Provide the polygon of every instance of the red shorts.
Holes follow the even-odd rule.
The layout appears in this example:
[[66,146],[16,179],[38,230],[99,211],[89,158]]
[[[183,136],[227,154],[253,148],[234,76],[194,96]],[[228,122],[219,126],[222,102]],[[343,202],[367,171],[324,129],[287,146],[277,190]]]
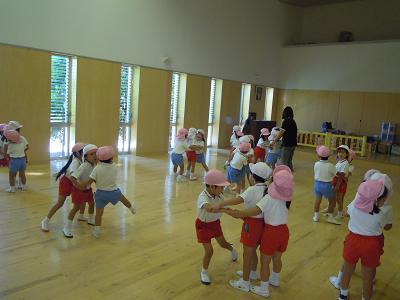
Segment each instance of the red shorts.
[[65,176],[62,176],[59,182],[59,195],[67,197],[71,195],[73,186],[72,182],[64,175]]
[[4,159],[0,159],[0,166],[4,167],[8,167],[9,163],[9,160],[6,158],[2,158]]
[[[343,196],[346,192],[347,190],[347,182],[343,180],[342,180],[341,184],[339,186],[338,193],[343,194]],[[338,176],[334,176],[333,181],[332,179],[332,184],[333,188],[335,187],[338,180]]]
[[81,204],[85,202],[92,203],[94,203],[93,193],[91,188],[86,190],[80,190],[75,187],[72,187],[72,203],[77,204]]
[[241,239],[240,241],[243,245],[254,248],[261,243],[261,239],[263,234],[264,228],[264,219],[262,218],[252,218],[248,217],[250,218],[245,218],[242,226]]
[[265,255],[272,256],[276,252],[280,252],[282,253],[286,251],[288,243],[289,237],[289,232],[288,228],[286,224],[276,226],[268,225],[270,224],[265,224],[262,238],[261,243],[260,251]]
[[186,155],[189,162],[196,162],[197,158],[197,155],[195,151],[186,151]]
[[384,243],[384,239],[383,235],[379,236],[364,236],[356,234],[349,232],[345,239],[344,244],[343,253],[343,257],[346,262],[352,265],[356,265],[359,259],[361,259],[361,264],[366,267],[371,268],[377,268],[380,264],[380,256],[384,253],[383,249]]
[[195,225],[197,237],[199,243],[211,243],[211,239],[214,238],[218,237],[223,236],[223,234],[220,223],[220,219],[212,222],[207,223],[200,220],[201,219],[196,219]]
[[264,148],[259,147],[255,147],[254,152],[254,156],[256,160],[259,159],[260,159],[264,162],[266,154],[266,152]]

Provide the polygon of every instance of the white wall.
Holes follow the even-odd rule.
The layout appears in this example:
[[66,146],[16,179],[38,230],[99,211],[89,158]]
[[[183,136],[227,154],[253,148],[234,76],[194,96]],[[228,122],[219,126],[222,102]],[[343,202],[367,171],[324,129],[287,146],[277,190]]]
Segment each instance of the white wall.
[[284,47],[282,57],[282,64],[280,76],[280,87],[287,89],[335,90],[346,91],[387,92],[400,92],[400,41],[394,41],[390,42],[360,43],[341,43],[329,45],[299,46]]
[[[20,0],[16,1],[0,0],[0,43],[10,44],[141,65],[235,80],[243,80],[272,86],[276,86],[282,45],[294,41],[300,32],[302,9],[282,4],[276,0],[108,0]],[[170,65],[162,64],[161,57],[171,57]]]
[[355,41],[365,41],[395,39],[400,39],[400,0],[363,0],[361,1],[353,1],[342,3],[310,7],[304,9],[301,42],[338,42],[339,31],[349,31],[353,32]]

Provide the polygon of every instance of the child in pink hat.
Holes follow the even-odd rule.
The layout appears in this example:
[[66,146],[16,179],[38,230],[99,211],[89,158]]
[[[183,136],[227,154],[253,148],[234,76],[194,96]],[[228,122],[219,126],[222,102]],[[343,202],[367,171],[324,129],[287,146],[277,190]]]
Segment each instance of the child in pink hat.
[[[250,291],[264,297],[269,297],[269,284],[276,286],[280,286],[279,277],[282,266],[281,255],[286,251],[289,238],[289,230],[287,226],[288,216],[288,211],[292,199],[294,187],[294,181],[292,173],[284,168],[273,173],[273,180],[268,189],[268,194],[263,197],[256,205],[256,207],[251,208],[240,211],[235,209],[224,212],[236,218],[244,218],[257,215],[263,212],[264,221],[265,225],[262,237],[260,250],[261,254],[261,281],[259,286],[251,286]],[[273,272],[270,274],[269,266],[272,259],[273,263]]]
[[187,144],[186,138],[187,140],[188,130],[185,128],[180,128],[178,131],[174,145],[174,148],[171,154],[171,161],[173,164],[173,170],[175,175],[177,174],[178,168],[179,166],[179,173],[176,179],[179,182],[186,181],[186,177],[184,175],[184,164],[183,153],[189,149],[188,142]]
[[[361,260],[361,265],[363,281],[363,299],[371,300],[373,280],[375,276],[376,269],[380,264],[380,257],[383,253],[384,238],[382,232],[384,222],[386,218],[384,211],[382,210],[389,193],[383,179],[378,180],[368,180],[360,184],[355,198],[348,207],[348,212],[350,216],[350,220],[348,226],[349,232],[345,239],[343,253],[343,257],[344,261],[342,274],[339,274],[340,280],[338,287],[340,288],[339,299],[348,299],[349,295],[349,285],[351,277],[359,260]],[[332,280],[332,284],[337,283]]]
[[[205,131],[202,129],[198,129],[196,134],[195,137],[194,143],[196,147],[196,163],[200,163],[203,167],[206,173],[209,169],[206,163],[205,158],[206,149],[207,145],[205,137]],[[197,178],[193,179],[195,169],[194,164],[191,170],[191,174],[193,175],[190,179],[193,180]]]
[[247,154],[250,151],[251,147],[250,143],[241,143],[238,148],[234,153],[233,157],[227,170],[227,178],[229,182],[233,185],[231,190],[240,193],[241,187],[241,183],[244,177],[244,172],[245,166],[249,163],[248,159]]
[[[320,206],[322,199],[324,196],[331,204],[333,195],[332,180],[336,173],[336,169],[334,165],[327,160],[331,154],[331,152],[329,148],[323,145],[317,146],[316,150],[319,160],[314,165],[314,188],[315,198],[313,222],[318,222],[319,218],[319,214]],[[328,212],[333,213],[333,206],[328,208]]]
[[3,133],[8,142],[4,147],[4,151],[9,158],[9,179],[10,187],[5,190],[10,193],[16,193],[16,179],[17,173],[19,176],[18,190],[25,190],[26,180],[26,175],[25,175],[27,160],[26,152],[29,148],[28,140],[19,133],[20,127],[19,128],[10,130],[5,130]]
[[236,261],[238,257],[236,250],[226,241],[221,228],[220,221],[223,212],[228,209],[223,209],[216,210],[211,205],[220,203],[224,200],[222,192],[223,192],[224,187],[229,186],[229,182],[227,182],[223,173],[218,170],[209,170],[205,176],[205,188],[199,196],[197,202],[197,218],[195,224],[197,238],[198,242],[202,244],[204,249],[204,253],[202,266],[202,270],[200,274],[201,284],[209,285],[211,281],[208,271],[208,267],[213,254],[213,248],[210,239],[215,238],[220,246],[230,251],[230,257],[232,261]]
[[266,128],[262,128],[260,132],[260,137],[254,150],[254,163],[260,162],[260,161],[264,162],[265,161],[266,153],[266,149],[268,148],[269,142],[268,137],[270,134],[269,130]]
[[114,150],[112,146],[105,146],[98,148],[96,155],[99,162],[95,167],[91,173],[88,181],[81,184],[81,187],[90,186],[94,181],[97,189],[95,195],[96,213],[94,227],[92,233],[93,237],[99,238],[101,235],[102,216],[105,208],[109,203],[115,205],[120,202],[126,207],[127,207],[132,214],[136,213],[135,204],[130,202],[122,193],[117,184],[118,167],[113,162]]
[[0,124],[0,167],[7,167],[9,163],[9,161],[6,152],[4,148],[6,140],[6,139],[3,134],[4,132],[4,130],[7,124]]
[[268,153],[266,158],[265,161],[272,169],[274,169],[277,162],[281,155],[281,148],[282,142],[280,138],[278,141],[275,141],[278,136],[282,130],[282,129],[278,127],[274,127],[271,131],[271,133],[268,138],[269,143],[268,148]]
[[[45,232],[49,232],[49,224],[50,220],[55,213],[63,206],[67,197],[71,195],[73,187],[73,184],[71,180],[71,174],[78,169],[82,162],[83,151],[84,143],[77,142],[71,149],[72,153],[69,158],[67,162],[56,175],[56,180],[60,179],[59,181],[58,198],[57,203],[52,206],[47,215],[41,222],[41,230]],[[87,221],[84,215],[85,206],[80,207],[80,212],[78,216],[78,221]]]

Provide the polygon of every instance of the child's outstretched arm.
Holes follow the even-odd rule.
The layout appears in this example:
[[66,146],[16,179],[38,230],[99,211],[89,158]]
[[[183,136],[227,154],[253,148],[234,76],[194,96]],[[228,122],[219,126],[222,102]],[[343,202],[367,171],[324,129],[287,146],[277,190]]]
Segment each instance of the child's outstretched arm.
[[255,216],[263,212],[261,210],[258,206],[244,210],[233,210],[225,211],[225,213],[235,218],[244,218],[246,217]]
[[225,200],[220,203],[218,203],[211,205],[213,210],[218,211],[222,208],[226,206],[229,206],[236,205],[240,204],[244,202],[244,199],[239,196],[240,197],[237,197]]
[[94,182],[96,182],[91,178],[90,177],[88,181],[79,183],[79,189],[83,190],[88,186],[89,186]]

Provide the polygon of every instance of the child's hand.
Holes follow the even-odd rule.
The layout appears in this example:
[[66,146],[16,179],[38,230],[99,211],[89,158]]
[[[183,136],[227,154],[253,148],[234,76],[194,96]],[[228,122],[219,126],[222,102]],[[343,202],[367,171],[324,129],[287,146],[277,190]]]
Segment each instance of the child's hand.
[[220,205],[218,204],[213,204],[212,206],[211,204],[210,211],[215,213],[219,211],[220,209]]
[[227,210],[225,213],[235,218],[241,218],[240,215],[240,211],[238,210],[234,210],[230,209],[232,210]]

